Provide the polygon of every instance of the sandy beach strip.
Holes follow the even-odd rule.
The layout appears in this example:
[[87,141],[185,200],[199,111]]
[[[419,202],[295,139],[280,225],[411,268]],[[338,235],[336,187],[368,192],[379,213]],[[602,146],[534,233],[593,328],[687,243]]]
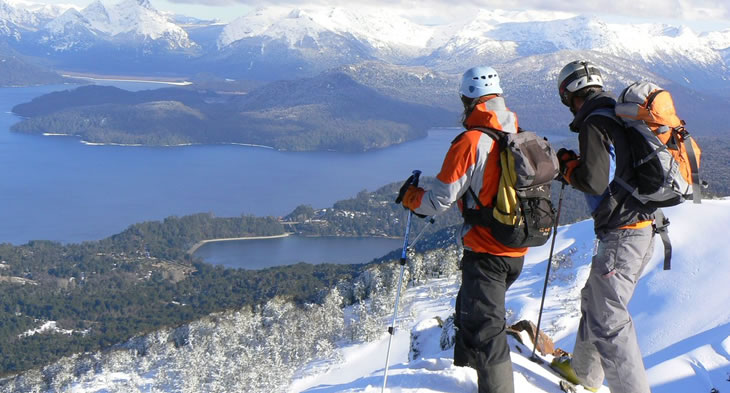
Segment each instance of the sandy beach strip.
[[84,74],[68,73],[62,73],[61,76],[70,78],[74,78],[95,81],[127,82],[147,83],[162,84],[177,86],[185,86],[192,85],[192,82],[184,80],[169,79],[165,80],[149,78],[141,78],[118,76],[108,76]]
[[264,236],[241,237],[233,238],[222,238],[202,240],[191,247],[187,252],[189,254],[193,254],[198,249],[205,244],[215,242],[233,241],[246,240],[262,240],[269,239],[284,238],[289,236],[293,233],[285,233],[280,235]]

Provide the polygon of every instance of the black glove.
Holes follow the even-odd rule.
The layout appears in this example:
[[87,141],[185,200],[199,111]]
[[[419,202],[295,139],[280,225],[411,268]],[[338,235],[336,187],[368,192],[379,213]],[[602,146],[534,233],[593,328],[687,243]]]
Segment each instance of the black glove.
[[[397,204],[401,203],[410,186],[418,186],[419,176],[411,175],[403,184],[400,189],[397,197],[395,201]],[[420,218],[425,218],[428,216],[413,212],[413,214]],[[404,210],[408,208],[404,206]]]
[[564,148],[560,148],[557,153],[557,157],[559,162],[560,170],[560,174],[563,175],[566,173],[566,163],[572,161],[576,160],[580,157],[572,150],[569,150]]
[[399,191],[399,193],[395,201],[396,204],[400,204],[402,201],[410,185],[418,186],[418,182],[419,178],[414,175],[412,175],[404,182]]

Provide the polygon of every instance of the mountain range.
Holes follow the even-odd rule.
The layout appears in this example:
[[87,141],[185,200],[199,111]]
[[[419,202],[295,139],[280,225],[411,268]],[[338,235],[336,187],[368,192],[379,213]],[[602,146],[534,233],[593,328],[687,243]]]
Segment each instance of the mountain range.
[[20,4],[13,0],[0,0],[0,37],[20,53],[43,58],[54,68],[113,73],[162,74],[192,75],[204,71],[230,78],[269,80],[293,79],[317,74],[330,68],[372,60],[407,66],[424,66],[436,71],[458,73],[471,66],[488,62],[509,73],[510,62],[567,51],[579,52],[591,51],[601,55],[610,55],[651,70],[674,83],[696,90],[727,95],[729,90],[730,30],[698,33],[686,27],[657,24],[627,24],[608,23],[598,18],[566,13],[524,11],[482,10],[461,23],[435,26],[416,23],[391,13],[352,7],[331,7],[317,6],[294,8],[275,6],[256,10],[227,24],[177,16],[154,9],[148,0],[125,0],[112,6],[97,1],[82,9],[67,7]]

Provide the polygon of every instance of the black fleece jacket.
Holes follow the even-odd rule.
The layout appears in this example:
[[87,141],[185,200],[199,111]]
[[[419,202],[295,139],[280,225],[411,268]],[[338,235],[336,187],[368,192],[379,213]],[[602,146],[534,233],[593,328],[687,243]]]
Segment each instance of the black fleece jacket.
[[613,113],[616,101],[608,92],[597,92],[587,97],[585,102],[575,117],[569,128],[579,134],[580,164],[571,172],[570,184],[575,188],[585,193],[587,202],[592,211],[596,231],[616,229],[628,225],[653,218],[654,209],[648,209],[634,198],[624,189],[612,180],[618,176],[631,184],[635,184],[629,143],[623,127],[616,120],[604,114]]

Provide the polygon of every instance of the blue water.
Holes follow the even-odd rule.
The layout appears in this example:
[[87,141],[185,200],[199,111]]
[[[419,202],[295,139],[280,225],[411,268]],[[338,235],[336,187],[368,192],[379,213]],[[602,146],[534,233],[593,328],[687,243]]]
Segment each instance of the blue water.
[[332,237],[312,238],[292,236],[285,238],[215,242],[205,244],[195,252],[195,256],[199,257],[210,263],[227,267],[235,268],[258,269],[267,267],[294,264],[300,262],[313,263],[330,263],[347,264],[366,263],[391,251],[402,248],[403,240],[379,238],[350,238]]
[[[309,204],[316,208],[330,207],[335,201],[351,197],[361,190],[373,190],[387,183],[405,179],[413,169],[421,169],[426,176],[436,174],[450,142],[459,129],[432,130],[427,138],[376,151],[356,154],[321,152],[310,153],[280,152],[269,149],[230,145],[162,147],[89,146],[74,137],[49,137],[11,133],[8,128],[20,119],[9,112],[13,106],[49,92],[74,86],[45,86],[26,88],[0,88],[0,242],[19,244],[35,239],[75,242],[100,239],[119,232],[133,223],[200,212],[211,212],[219,216],[234,216],[244,214],[281,216],[287,214],[300,204]],[[147,84],[112,83],[117,86],[134,90],[145,88]]]

